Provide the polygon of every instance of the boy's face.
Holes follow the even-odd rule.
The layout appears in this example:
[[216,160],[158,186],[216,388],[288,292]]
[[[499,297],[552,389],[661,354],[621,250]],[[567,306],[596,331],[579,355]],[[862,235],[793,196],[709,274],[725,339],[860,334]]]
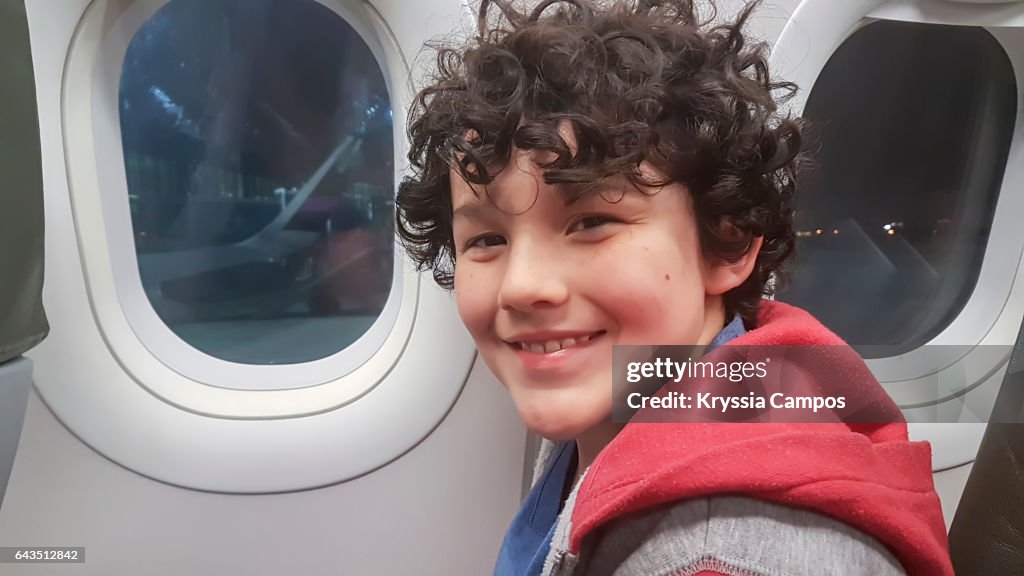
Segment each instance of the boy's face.
[[459,312],[487,365],[509,390],[527,427],[541,435],[558,441],[576,438],[610,418],[612,397],[612,346],[627,344],[707,344],[722,327],[725,319],[720,295],[739,284],[749,275],[752,263],[728,266],[705,262],[700,249],[691,199],[683,186],[674,183],[658,190],[638,191],[623,180],[609,185],[606,192],[590,194],[567,206],[561,190],[545,184],[534,152],[514,150],[511,162],[486,189],[468,184],[452,171],[453,232],[456,251],[455,291]]

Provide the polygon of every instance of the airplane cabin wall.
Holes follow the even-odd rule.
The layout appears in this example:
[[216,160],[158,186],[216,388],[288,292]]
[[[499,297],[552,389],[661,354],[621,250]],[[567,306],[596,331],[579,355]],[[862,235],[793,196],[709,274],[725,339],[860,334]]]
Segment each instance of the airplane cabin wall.
[[[9,485],[0,514],[0,543],[5,546],[85,546],[87,563],[74,567],[5,563],[2,574],[16,576],[71,571],[99,576],[205,574],[378,574],[399,573],[478,574],[490,571],[508,521],[518,507],[525,435],[509,398],[481,363],[473,369],[454,406],[428,437],[396,460],[364,476],[320,489],[268,495],[237,495],[191,490],[151,480],[107,459],[69,431],[33,390]],[[68,42],[89,0],[58,2],[27,0],[27,8],[38,94],[48,231],[72,228],[61,126],[61,87]],[[74,284],[84,283],[76,246],[47,234],[47,265],[67,270]],[[65,302],[46,301],[55,334],[68,322]],[[77,385],[89,386],[90,374],[83,374]]]

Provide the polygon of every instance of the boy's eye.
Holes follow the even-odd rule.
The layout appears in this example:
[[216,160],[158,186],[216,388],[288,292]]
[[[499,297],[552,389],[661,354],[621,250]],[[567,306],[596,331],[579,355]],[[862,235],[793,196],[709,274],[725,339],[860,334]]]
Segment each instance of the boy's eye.
[[491,234],[479,236],[467,242],[467,249],[472,248],[487,248],[501,245],[505,243],[505,239],[499,235]]
[[599,216],[588,216],[579,220],[572,226],[570,228],[569,232],[576,232],[596,228],[608,223],[615,222],[616,220],[608,216]]

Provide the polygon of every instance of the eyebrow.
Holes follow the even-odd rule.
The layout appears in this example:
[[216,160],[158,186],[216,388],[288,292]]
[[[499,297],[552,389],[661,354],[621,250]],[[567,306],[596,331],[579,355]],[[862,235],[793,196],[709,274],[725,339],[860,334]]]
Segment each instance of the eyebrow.
[[471,202],[467,202],[454,210],[452,217],[454,221],[456,216],[461,216],[464,218],[469,218],[480,217],[488,210],[484,206],[478,203]]
[[[599,198],[611,204],[620,204],[633,190],[624,189],[613,183],[601,185],[570,200],[568,186],[564,185],[559,186],[559,192],[567,198],[565,206],[570,207],[595,198]],[[488,213],[494,210],[493,206],[478,201],[469,201],[454,209],[452,215],[452,222],[457,215],[467,219],[477,218],[481,219],[486,217]],[[610,202],[602,195],[607,192],[623,192],[616,201]]]

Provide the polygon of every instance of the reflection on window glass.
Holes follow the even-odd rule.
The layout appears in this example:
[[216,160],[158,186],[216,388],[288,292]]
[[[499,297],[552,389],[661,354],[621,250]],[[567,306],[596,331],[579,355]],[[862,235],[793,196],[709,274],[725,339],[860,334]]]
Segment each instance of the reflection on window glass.
[[393,264],[393,146],[391,106],[383,74],[367,44],[341,16],[313,0],[172,0],[141,26],[128,48],[121,77],[119,109],[134,239],[143,287],[158,315],[175,333],[200,351],[229,361],[252,364],[300,363],[334,354],[360,337],[379,316],[391,287]]
[[868,25],[851,36],[831,58],[812,90],[804,113],[812,125],[808,145],[815,164],[798,182],[797,256],[790,287],[779,298],[802,306],[866,355],[873,355],[870,345],[890,345],[889,354],[913,349],[934,337],[960,312],[973,290],[977,280],[1010,147],[1016,115],[1016,85],[1010,61],[997,41],[983,29],[882,21]]

